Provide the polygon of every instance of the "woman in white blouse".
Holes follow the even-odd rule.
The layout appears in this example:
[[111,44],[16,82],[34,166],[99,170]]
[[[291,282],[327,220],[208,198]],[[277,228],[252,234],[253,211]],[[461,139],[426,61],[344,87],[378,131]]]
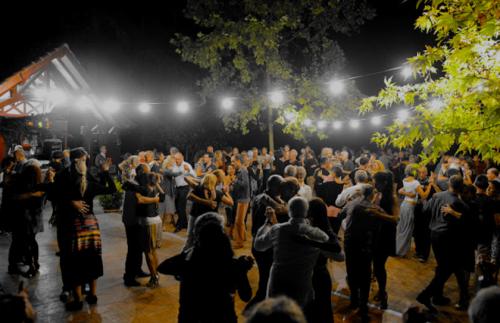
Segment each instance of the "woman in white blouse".
[[310,186],[306,184],[305,183],[305,179],[307,175],[306,169],[303,167],[297,167],[297,171],[296,176],[297,180],[299,181],[300,187],[298,194],[300,196],[304,198],[308,201],[311,201],[313,197],[312,190]]

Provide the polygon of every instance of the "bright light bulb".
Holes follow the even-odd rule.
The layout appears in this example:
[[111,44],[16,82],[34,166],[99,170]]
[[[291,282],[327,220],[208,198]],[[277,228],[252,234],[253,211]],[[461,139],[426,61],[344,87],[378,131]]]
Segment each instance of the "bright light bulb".
[[295,121],[296,117],[296,113],[292,111],[286,111],[284,115],[285,119],[289,122],[291,122]]
[[409,67],[408,65],[404,67],[403,67],[401,71],[401,73],[402,77],[406,80],[407,79],[413,75],[413,70],[410,65]]
[[310,119],[305,119],[304,122],[304,126],[308,127],[312,126],[312,120]]
[[188,112],[189,110],[189,103],[186,101],[179,101],[177,104],[176,108],[178,113],[184,114]]
[[435,98],[429,102],[429,106],[432,111],[436,112],[440,110],[444,107],[444,103],[442,99]]
[[234,104],[234,102],[232,98],[227,97],[222,99],[221,104],[222,108],[226,110],[231,110],[233,108]]
[[340,121],[334,121],[332,125],[334,129],[336,129],[337,130],[342,128],[342,122]]
[[317,125],[318,129],[324,129],[326,126],[326,121],[322,120],[318,121]]
[[269,96],[270,101],[275,105],[279,105],[283,103],[284,101],[284,94],[281,92],[283,91],[274,91],[270,93]]
[[113,99],[108,99],[108,100],[104,102],[104,106],[105,110],[107,110],[112,113],[116,112],[121,108],[121,104],[117,101]]
[[371,119],[371,123],[376,126],[380,125],[382,122],[382,118],[379,116],[373,116]]
[[397,114],[397,118],[400,122],[404,122],[409,118],[409,114],[410,115],[408,110],[399,110]]
[[330,92],[334,95],[338,95],[344,91],[345,85],[342,81],[338,80],[332,80],[334,81],[330,81],[328,85]]
[[150,112],[151,108],[151,105],[145,102],[143,103],[141,103],[138,108],[141,113],[146,113]]
[[360,121],[355,119],[354,119],[350,121],[349,124],[351,128],[355,129],[359,128],[360,125]]

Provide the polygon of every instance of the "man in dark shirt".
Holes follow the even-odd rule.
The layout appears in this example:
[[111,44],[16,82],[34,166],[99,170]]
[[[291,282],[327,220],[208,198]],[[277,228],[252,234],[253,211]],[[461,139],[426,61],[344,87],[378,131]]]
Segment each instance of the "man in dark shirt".
[[394,224],[398,221],[393,217],[386,214],[377,206],[373,203],[374,197],[374,188],[368,184],[363,184],[360,188],[361,197],[356,198],[347,204],[345,208],[347,210],[346,227],[344,237],[344,246],[348,283],[351,294],[351,307],[358,307],[361,316],[364,321],[368,318],[368,308],[367,306],[372,274],[371,272],[375,238],[379,225],[379,221],[388,221]]
[[354,171],[355,166],[353,162],[349,157],[349,153],[347,150],[343,150],[340,154],[340,160],[342,164],[342,169],[343,167],[344,174],[349,174]]
[[282,150],[281,149],[279,158],[275,160],[274,164],[275,168],[273,173],[276,174],[281,175],[281,177],[284,173],[284,170],[287,165],[289,158],[289,151],[285,150]]
[[301,162],[297,159],[298,155],[298,153],[295,149],[291,149],[289,153],[289,159],[284,162],[285,169],[288,165],[298,166],[302,166]]
[[417,297],[417,301],[428,307],[432,311],[436,311],[432,303],[436,305],[445,305],[449,303],[449,299],[442,295],[444,286],[446,282],[453,273],[456,275],[460,291],[459,308],[465,308],[468,301],[467,284],[465,275],[465,271],[461,270],[461,261],[460,238],[461,227],[460,216],[468,211],[466,204],[460,199],[459,194],[462,192],[464,185],[462,177],[458,175],[454,175],[449,178],[448,190],[434,194],[427,204],[424,207],[424,212],[431,212],[431,219],[430,224],[432,248],[436,259],[437,264],[434,277],[430,283]]
[[495,210],[495,205],[493,199],[486,194],[489,183],[486,175],[479,175],[475,180],[474,185],[476,189],[476,197],[474,201],[476,208],[475,212],[479,223],[479,229],[477,233],[478,252],[478,256],[487,260],[491,259],[492,251],[492,247],[494,239],[496,225],[494,216]]
[[332,168],[332,163],[330,159],[326,157],[321,157],[320,160],[320,168],[316,170],[314,175],[315,179],[315,186],[314,188],[317,194],[319,194],[322,185],[324,181],[324,177],[330,176],[330,172]]
[[[270,207],[274,209],[276,214],[280,214],[287,213],[287,209],[286,204],[280,199],[280,188],[284,182],[284,179],[278,175],[273,175],[268,178],[266,191],[256,197],[252,205],[252,235],[254,238],[258,230],[267,221],[266,212],[267,207]],[[272,249],[262,252],[255,249],[252,242],[252,253],[256,261],[259,272],[259,282],[258,289],[254,297],[247,305],[245,310],[250,309],[254,305],[265,299],[270,270],[273,262],[273,251]]]

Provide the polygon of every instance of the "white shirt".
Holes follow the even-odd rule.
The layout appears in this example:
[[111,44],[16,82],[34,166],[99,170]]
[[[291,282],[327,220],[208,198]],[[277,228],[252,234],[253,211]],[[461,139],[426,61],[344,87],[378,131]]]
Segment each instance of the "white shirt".
[[410,182],[403,180],[403,187],[406,193],[412,193],[416,195],[414,198],[406,196],[404,197],[404,201],[413,202],[417,202],[418,198],[417,188],[421,185],[420,184],[418,180],[414,180]]
[[344,207],[345,204],[356,194],[360,191],[362,190],[362,186],[366,184],[364,183],[360,183],[353,186],[347,188],[342,191],[338,196],[335,202],[336,206],[340,208]]
[[313,197],[312,190],[310,186],[306,184],[303,184],[300,188],[298,192],[298,195],[304,198],[308,201],[311,201]]
[[[185,162],[183,162],[179,167],[175,162],[172,169],[175,173],[181,173],[181,174],[175,177],[175,181],[176,187],[178,187],[187,186],[188,184],[185,180],[185,176],[189,176],[196,177],[195,173],[192,167],[189,163]],[[187,165],[189,169],[188,171],[185,171],[184,166],[185,165]]]

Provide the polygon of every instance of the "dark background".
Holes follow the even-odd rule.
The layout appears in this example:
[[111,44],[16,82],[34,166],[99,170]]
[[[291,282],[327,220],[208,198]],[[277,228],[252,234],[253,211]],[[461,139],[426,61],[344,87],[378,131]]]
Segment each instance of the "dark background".
[[[267,145],[267,134],[257,129],[252,129],[251,135],[243,136],[238,133],[224,134],[217,106],[209,104],[197,107],[187,115],[180,116],[175,113],[175,102],[181,98],[196,100],[196,81],[204,73],[194,65],[182,62],[169,42],[175,32],[196,34],[196,27],[182,16],[184,1],[142,1],[129,4],[123,2],[105,6],[82,5],[76,8],[67,7],[68,2],[48,4],[27,4],[6,8],[0,20],[1,39],[0,80],[4,79],[63,43],[67,43],[87,72],[91,85],[98,96],[102,98],[113,97],[126,102],[157,101],[171,103],[163,106],[154,106],[154,113],[143,115],[136,113],[136,105],[126,105],[122,107],[122,116],[127,115],[132,127],[121,129],[122,151],[132,151],[139,148],[165,148],[192,139],[201,145],[211,142],[222,144],[237,145],[246,148]],[[377,16],[362,27],[359,33],[349,36],[340,35],[338,39],[347,59],[346,74],[352,76],[370,73],[401,65],[404,61],[432,41],[430,37],[414,29],[414,23],[419,14],[414,1],[390,0],[373,0],[369,2],[376,10]],[[326,141],[310,138],[309,143],[316,147],[327,144],[332,146],[349,145],[355,148],[369,143],[371,128],[366,127],[356,130],[347,129],[332,133]],[[377,75],[357,80],[358,87],[366,95],[376,94],[383,86],[384,75]],[[276,129],[276,145],[282,145],[289,142],[295,145],[299,144]]]

